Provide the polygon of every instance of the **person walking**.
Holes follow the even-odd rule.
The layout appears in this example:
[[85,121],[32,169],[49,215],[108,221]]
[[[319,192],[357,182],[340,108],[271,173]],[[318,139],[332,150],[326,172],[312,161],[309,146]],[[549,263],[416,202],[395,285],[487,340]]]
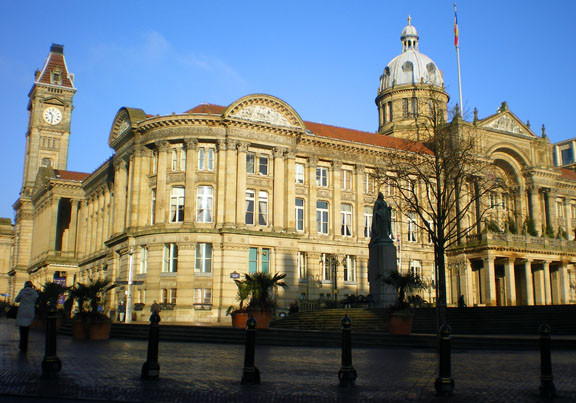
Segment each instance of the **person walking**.
[[124,322],[126,310],[126,307],[123,300],[120,300],[118,307],[118,319],[120,322]]
[[22,352],[26,352],[28,348],[28,344],[29,328],[33,321],[35,316],[35,305],[38,298],[38,293],[32,286],[32,281],[26,281],[23,288],[19,293],[15,299],[15,302],[19,303],[18,313],[16,319],[16,326],[19,326],[20,332],[20,337],[19,350]]

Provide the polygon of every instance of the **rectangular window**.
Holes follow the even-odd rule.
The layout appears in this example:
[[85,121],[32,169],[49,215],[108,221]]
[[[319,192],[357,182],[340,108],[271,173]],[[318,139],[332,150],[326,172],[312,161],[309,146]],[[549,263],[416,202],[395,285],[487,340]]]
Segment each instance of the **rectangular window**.
[[375,189],[375,179],[371,173],[366,173],[364,177],[364,192],[367,193],[373,193]]
[[301,232],[304,231],[304,199],[296,198],[295,201],[295,210],[296,230]]
[[[433,221],[431,220],[427,220],[429,228],[433,231],[435,230],[435,226]],[[430,231],[427,231],[428,236],[427,237],[428,243],[432,243],[433,239],[432,238],[432,233],[431,235]],[[467,218],[467,228],[471,228],[470,227],[469,221],[470,219],[469,217],[465,217]]]
[[402,101],[402,109],[403,117],[409,117],[409,105],[408,98],[403,98]]
[[213,171],[214,169],[214,163],[215,149],[208,147],[200,147],[198,150],[198,170],[202,170]]
[[327,187],[328,185],[328,168],[324,167],[320,167],[316,168],[316,183],[318,187]]
[[163,261],[163,272],[170,272],[175,273],[178,269],[178,245],[174,243],[164,244]]
[[346,255],[344,262],[344,281],[349,282],[355,282],[356,280],[356,265],[355,263],[356,261],[354,256]]
[[175,305],[176,304],[177,294],[177,290],[176,288],[172,288],[170,289],[169,290],[169,299],[170,303]]
[[195,269],[195,272],[202,273],[212,273],[212,243],[197,243],[196,246]]
[[180,169],[181,171],[185,171],[186,169],[186,149],[184,148],[183,147],[180,151]]
[[416,213],[412,212],[408,212],[407,214],[408,234],[408,241],[412,242],[416,242],[417,240],[417,236],[416,217]]
[[246,172],[252,174],[256,173],[255,172],[255,154],[251,153],[247,153],[246,156]]
[[557,215],[559,218],[563,218],[564,216],[564,206],[562,202],[560,201],[559,200],[556,204],[557,211]]
[[371,229],[373,217],[373,211],[372,207],[366,206],[364,208],[364,237],[369,238],[367,237],[371,237]]
[[337,265],[338,261],[335,255],[323,253],[321,256],[322,272],[322,281],[332,281],[336,272]]
[[197,222],[204,223],[208,223],[212,222],[213,200],[213,188],[210,186],[199,186],[197,189],[196,219]]
[[155,175],[157,174],[158,156],[157,150],[152,153],[152,174]]
[[411,113],[412,117],[417,117],[418,115],[418,101],[416,97],[412,97],[411,100],[411,106],[412,108]]
[[177,151],[176,149],[172,149],[171,167],[172,172],[177,170],[177,161],[178,163],[177,155]]
[[255,194],[254,190],[246,190],[246,197],[245,201],[246,205],[245,222],[245,224],[250,225],[254,225],[255,203]]
[[268,193],[265,191],[259,191],[258,208],[258,224],[262,226],[267,226],[268,224]]
[[170,206],[170,223],[184,222],[184,200],[185,202],[184,193],[184,187],[174,187],[171,189]]
[[341,235],[348,237],[352,236],[352,206],[349,204],[341,204]]
[[297,263],[298,275],[300,280],[305,280],[308,278],[307,263],[307,254],[304,252],[298,252],[297,255]]
[[150,224],[153,225],[155,224],[155,218],[156,198],[156,189],[152,189],[151,192],[151,207],[150,220]]
[[257,273],[255,272],[270,273],[270,248],[261,248],[251,247],[249,250],[249,273]]
[[295,173],[296,177],[295,179],[297,184],[304,184],[305,182],[305,168],[304,164],[298,163],[296,163],[295,168]]
[[267,177],[269,170],[268,163],[269,165],[269,160],[268,156],[259,156],[259,174]]
[[328,234],[328,226],[329,222],[328,219],[329,215],[328,202],[324,201],[317,201],[316,222],[317,220],[317,232],[320,234]]
[[574,154],[572,148],[566,148],[568,149],[561,150],[561,154],[562,162],[563,165],[574,163]]
[[148,261],[148,247],[146,246],[141,246],[140,249],[140,258],[139,273],[142,274],[147,273]]
[[194,291],[194,304],[211,305],[212,303],[212,289],[210,288],[195,288]]
[[344,190],[352,190],[352,171],[348,170],[342,170],[341,173],[341,189]]
[[422,277],[422,271],[421,262],[418,260],[412,260],[410,263],[410,273],[416,276],[421,277]]

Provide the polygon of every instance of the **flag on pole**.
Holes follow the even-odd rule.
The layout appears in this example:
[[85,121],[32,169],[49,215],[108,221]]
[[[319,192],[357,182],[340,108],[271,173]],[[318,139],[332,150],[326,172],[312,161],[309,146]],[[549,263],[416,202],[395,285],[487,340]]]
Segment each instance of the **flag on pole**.
[[456,3],[454,3],[454,41],[455,47],[458,47],[459,43],[459,38],[458,23],[457,18]]

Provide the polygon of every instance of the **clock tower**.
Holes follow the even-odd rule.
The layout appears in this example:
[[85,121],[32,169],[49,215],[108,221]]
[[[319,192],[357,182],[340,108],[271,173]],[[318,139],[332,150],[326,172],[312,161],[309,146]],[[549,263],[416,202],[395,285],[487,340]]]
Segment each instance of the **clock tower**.
[[61,170],[65,170],[67,166],[67,158],[69,142],[72,105],[73,97],[76,91],[73,81],[73,74],[69,73],[64,56],[62,45],[53,44],[42,69],[36,71],[34,84],[29,94],[29,121],[26,136],[26,151],[21,196],[29,196],[36,179],[38,169],[43,166]]
[[35,71],[35,80],[29,95],[29,101],[28,105],[29,117],[28,127],[26,133],[26,144],[22,185],[19,198],[13,205],[15,212],[15,223],[14,228],[15,236],[12,266],[8,274],[10,278],[10,296],[14,297],[25,281],[29,279],[28,270],[31,260],[33,225],[32,193],[38,172],[41,167],[49,167],[59,170],[66,170],[69,141],[73,97],[76,91],[74,87],[74,77],[68,70],[64,56],[62,45],[52,44],[49,54],[41,70]]

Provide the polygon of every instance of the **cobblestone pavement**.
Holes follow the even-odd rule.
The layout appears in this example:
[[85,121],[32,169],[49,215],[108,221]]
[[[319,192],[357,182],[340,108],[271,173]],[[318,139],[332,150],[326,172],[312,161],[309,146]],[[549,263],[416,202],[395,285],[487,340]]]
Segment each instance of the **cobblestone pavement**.
[[[245,348],[241,345],[166,342],[160,344],[160,378],[155,381],[140,380],[141,367],[146,358],[147,342],[138,340],[76,341],[67,336],[58,335],[58,354],[63,366],[57,380],[41,379],[41,364],[44,353],[44,334],[36,330],[31,330],[29,351],[24,355],[17,350],[18,333],[13,320],[1,319],[0,327],[0,400],[4,402],[44,401],[48,402],[89,400],[93,401],[146,402],[346,402],[365,401],[406,402],[412,401],[451,402],[537,402],[540,381],[539,353],[526,351],[489,351],[485,350],[455,351],[452,355],[452,376],[455,382],[454,396],[447,398],[435,397],[434,382],[437,376],[437,356],[434,350],[397,348],[383,349],[353,349],[353,364],[358,374],[355,388],[338,388],[337,374],[340,367],[340,350],[336,348],[321,348],[256,346],[256,365],[260,370],[262,381],[260,385],[240,386]],[[552,352],[554,381],[559,397],[555,401],[576,401],[576,350]]]

